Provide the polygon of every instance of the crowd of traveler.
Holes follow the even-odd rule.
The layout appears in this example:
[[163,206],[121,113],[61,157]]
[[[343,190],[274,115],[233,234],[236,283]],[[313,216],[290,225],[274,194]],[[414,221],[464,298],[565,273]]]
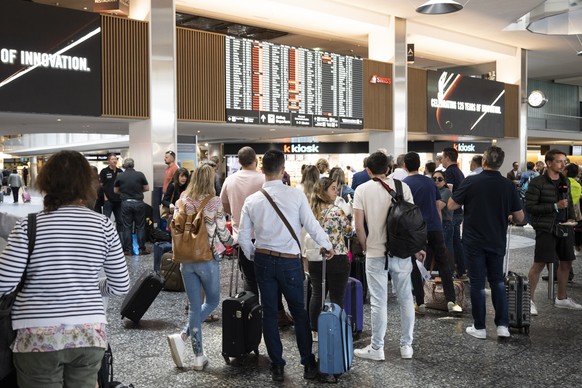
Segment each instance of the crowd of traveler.
[[[293,324],[305,380],[318,378],[318,367],[311,345],[318,340],[318,317],[328,293],[330,301],[343,308],[350,267],[348,240],[357,239],[365,257],[365,275],[370,297],[371,337],[369,345],[353,351],[356,357],[376,361],[385,361],[384,343],[387,331],[389,286],[397,296],[400,313],[400,358],[413,358],[415,315],[424,311],[423,283],[417,262],[429,269],[438,269],[450,315],[462,313],[453,285],[454,279],[469,280],[473,324],[465,329],[467,334],[478,339],[487,339],[485,289],[487,280],[491,290],[497,337],[509,337],[509,311],[504,284],[508,226],[523,223],[526,215],[536,234],[534,261],[528,275],[531,288],[531,314],[538,315],[535,294],[542,269],[558,259],[555,307],[582,310],[566,293],[574,254],[582,248],[582,236],[573,236],[575,222],[581,222],[579,167],[567,162],[565,153],[553,149],[546,153],[544,167],[529,162],[523,174],[515,163],[505,178],[499,171],[506,154],[495,145],[471,160],[471,174],[465,177],[458,164],[458,152],[453,148],[446,148],[435,162],[428,161],[422,175],[420,156],[414,152],[398,155],[396,162],[384,149],[372,153],[363,160],[363,170],[351,174],[351,186],[342,167],[331,168],[325,158],[302,168],[302,179],[294,188],[285,183],[285,154],[273,149],[264,154],[260,173],[256,152],[248,146],[238,150],[240,169],[223,181],[217,177],[218,160],[209,160],[192,171],[177,166],[175,152],[166,152],[161,205],[169,210],[166,222],[182,212],[195,213],[201,209],[214,259],[202,262],[179,262],[188,301],[188,319],[183,331],[168,336],[169,350],[177,367],[185,368],[188,349],[195,355],[193,370],[203,370],[209,362],[203,347],[202,325],[220,302],[220,259],[227,246],[235,246],[246,291],[261,295],[263,336],[270,362],[270,373],[273,381],[284,381],[285,358],[278,327]],[[20,220],[9,235],[7,247],[0,256],[0,296],[14,291],[23,273],[27,280],[14,305],[12,320],[16,333],[13,349],[19,387],[34,387],[61,382],[66,386],[92,387],[107,344],[103,296],[126,294],[130,286],[124,255],[131,255],[134,225],[140,254],[148,254],[143,234],[145,215],[144,192],[150,191],[148,181],[128,157],[119,169],[117,155],[109,155],[108,164],[98,175],[104,197],[103,214],[90,210],[98,193],[89,164],[79,152],[61,151],[49,159],[36,179],[36,187],[44,196],[44,209],[33,219]],[[427,227],[426,247],[408,257],[386,256],[386,217],[393,202],[384,184],[396,191],[395,179],[401,181],[403,199],[418,206]],[[311,279],[312,293],[308,307],[305,303],[305,271]],[[84,306],[80,312],[59,301],[63,294],[77,306]],[[43,285],[55,283],[48,291]],[[232,233],[226,225],[230,217]],[[62,368],[51,368],[56,361]],[[72,228],[76,234],[65,233]]]

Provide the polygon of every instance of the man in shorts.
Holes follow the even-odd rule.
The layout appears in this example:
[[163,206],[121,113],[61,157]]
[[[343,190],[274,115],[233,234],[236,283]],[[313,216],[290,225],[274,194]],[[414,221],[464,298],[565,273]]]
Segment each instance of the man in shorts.
[[560,150],[552,149],[545,154],[546,171],[541,175],[530,180],[525,197],[526,210],[530,215],[530,221],[536,233],[536,243],[534,257],[534,262],[528,274],[531,291],[531,315],[538,315],[537,308],[534,303],[534,296],[541,272],[548,262],[552,264],[556,255],[560,262],[557,273],[558,287],[557,296],[554,302],[555,307],[578,310],[582,310],[582,305],[576,303],[567,296],[566,288],[570,269],[575,258],[574,249],[574,235],[573,228],[569,225],[569,233],[563,237],[556,236],[556,231],[560,223],[573,222],[574,212],[572,203],[568,200],[570,196],[570,184],[568,178],[563,175],[566,159],[566,154]]

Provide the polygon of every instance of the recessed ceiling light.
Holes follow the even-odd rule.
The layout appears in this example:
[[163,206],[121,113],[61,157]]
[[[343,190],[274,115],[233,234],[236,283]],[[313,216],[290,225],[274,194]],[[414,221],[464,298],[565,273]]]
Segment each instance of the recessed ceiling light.
[[202,131],[198,130],[197,129],[197,133],[200,133]]
[[270,128],[269,130],[270,132],[274,132],[277,130],[274,128]]
[[207,147],[208,147],[208,143],[204,143],[204,146]]
[[89,9],[87,7],[83,7],[84,11],[85,10]]
[[56,120],[59,122],[63,121],[59,118]]

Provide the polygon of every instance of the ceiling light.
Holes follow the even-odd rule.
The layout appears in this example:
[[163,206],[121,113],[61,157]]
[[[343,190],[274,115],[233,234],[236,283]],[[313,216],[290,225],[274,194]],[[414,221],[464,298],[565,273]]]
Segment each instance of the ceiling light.
[[424,14],[434,15],[451,13],[459,11],[463,9],[463,5],[453,0],[430,0],[425,3],[417,8],[416,12]]

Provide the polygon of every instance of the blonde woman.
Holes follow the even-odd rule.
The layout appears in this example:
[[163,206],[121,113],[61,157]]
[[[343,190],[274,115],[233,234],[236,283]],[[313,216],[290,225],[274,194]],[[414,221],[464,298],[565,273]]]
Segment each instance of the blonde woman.
[[[189,184],[176,204],[176,211],[183,208],[186,213],[195,213],[200,205],[207,197],[211,197],[204,208],[203,213],[209,238],[209,242],[214,251],[215,259],[205,262],[180,263],[180,266],[189,303],[189,319],[188,324],[181,333],[168,336],[172,357],[177,367],[181,368],[185,366],[186,343],[189,337],[195,355],[194,370],[203,370],[208,363],[208,357],[203,353],[201,324],[218,305],[220,296],[219,261],[219,256],[225,249],[224,245],[232,245],[233,241],[230,233],[227,228],[221,200],[215,193],[215,171],[210,165],[206,164],[194,170]],[[202,289],[205,293],[204,304],[200,304],[203,296]]]
[[[344,235],[352,230],[349,220],[343,211],[334,204],[338,193],[337,182],[330,178],[325,177],[318,180],[315,185],[311,203],[312,212],[329,237],[336,255],[330,258],[326,264],[326,295],[329,290],[331,302],[343,307],[345,291],[350,271],[350,265],[344,240]],[[319,257],[310,257],[308,267],[313,287],[309,309],[311,326],[314,340],[317,341],[317,321],[325,295],[322,295],[322,258],[320,254]]]

